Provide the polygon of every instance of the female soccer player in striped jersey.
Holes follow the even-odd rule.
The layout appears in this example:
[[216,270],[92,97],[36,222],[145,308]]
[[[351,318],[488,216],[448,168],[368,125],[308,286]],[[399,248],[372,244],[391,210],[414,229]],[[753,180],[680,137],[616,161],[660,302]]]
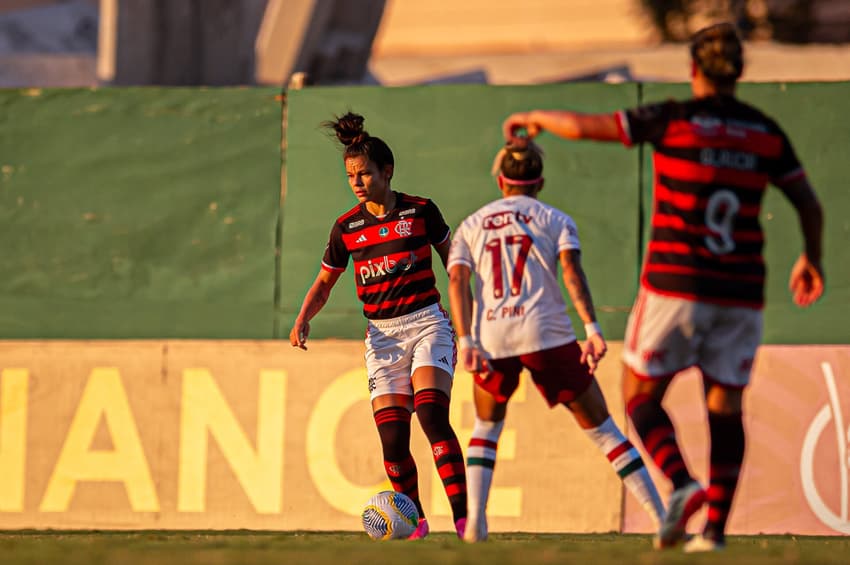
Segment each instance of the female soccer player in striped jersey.
[[344,147],[343,159],[350,186],[359,203],[334,222],[319,274],[307,294],[290,334],[291,345],[305,350],[310,329],[309,321],[320,311],[349,260],[353,258],[355,283],[367,322],[366,360],[372,408],[383,450],[385,469],[394,489],[409,496],[416,503],[421,519],[411,539],[423,538],[430,532],[419,497],[417,468],[409,450],[411,409],[415,411],[432,449],[434,460],[450,503],[458,536],[462,537],[466,520],[467,500],[463,453],[449,421],[449,403],[456,357],[453,331],[447,313],[441,308],[432,265],[432,245],[445,265],[450,247],[450,231],[436,205],[430,200],[393,191],[390,186],[394,170],[394,157],[387,143],[363,130],[363,117],[350,113],[324,125],[333,130]]
[[[655,176],[652,234],[642,272],[641,287],[626,329],[624,359],[626,367],[623,386],[628,413],[648,453],[673,485],[667,516],[656,538],[657,547],[670,547],[683,540],[688,520],[707,500],[709,513],[702,534],[685,543],[685,551],[716,551],[724,548],[726,526],[744,457],[745,437],[742,416],[742,397],[761,336],[765,269],[762,255],[763,235],[759,221],[762,198],[769,181],[780,189],[797,211],[805,247],[792,269],[789,286],[795,303],[803,308],[813,303],[823,294],[824,282],[821,260],[823,210],[786,135],[773,119],[735,97],[736,84],[743,71],[743,46],[733,25],[723,22],[696,32],[691,44],[692,99],[643,106],[611,114],[585,114],[567,111],[534,111],[510,115],[502,126],[507,139],[513,139],[522,128],[532,137],[544,130],[564,138],[622,142],[627,146],[647,142],[653,144]],[[670,418],[660,402],[675,374],[694,365],[702,371],[711,443],[708,490],[694,480],[682,456]]]
[[[581,254],[576,225],[568,215],[536,199],[543,186],[541,154],[533,144],[501,150],[494,166],[503,198],[487,204],[464,220],[454,235],[449,259],[450,295],[453,317],[460,336],[461,355],[465,368],[474,373],[476,419],[467,455],[467,463],[470,506],[465,538],[469,542],[484,541],[488,535],[486,508],[498,444],[509,400],[519,384],[520,372],[525,366],[550,407],[561,404],[571,411],[580,427],[608,459],[625,484],[658,524],[664,508],[639,454],[610,417],[604,397],[592,373],[607,347],[596,320],[590,292],[580,261]],[[558,263],[562,266],[564,283],[586,330],[587,340],[581,347],[577,342],[558,283]],[[470,282],[474,276],[475,295],[470,292]]]

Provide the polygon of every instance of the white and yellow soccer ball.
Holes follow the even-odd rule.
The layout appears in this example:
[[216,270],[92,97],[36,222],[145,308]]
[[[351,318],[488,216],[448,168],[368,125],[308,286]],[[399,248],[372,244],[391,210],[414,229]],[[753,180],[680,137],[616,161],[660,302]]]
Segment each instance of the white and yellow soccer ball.
[[419,515],[416,505],[409,497],[402,493],[391,491],[383,491],[372,496],[366,504],[361,516],[364,529],[371,538],[377,540],[405,539],[413,533],[418,525]]

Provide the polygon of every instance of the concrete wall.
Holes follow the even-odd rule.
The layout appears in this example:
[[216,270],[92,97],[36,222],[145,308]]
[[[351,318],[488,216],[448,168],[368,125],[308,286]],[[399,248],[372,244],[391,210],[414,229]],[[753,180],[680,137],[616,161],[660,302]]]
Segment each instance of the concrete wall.
[[98,78],[103,82],[119,85],[142,84],[171,85],[218,85],[253,84],[255,63],[254,44],[268,0],[213,0],[172,2],[165,0],[101,0],[100,45],[98,51]]
[[287,84],[293,73],[304,73],[310,82],[317,84],[360,83],[365,75],[374,37],[384,12],[385,0],[362,0],[355,3],[345,0],[311,0],[294,2],[290,0],[270,0],[256,44],[257,56],[256,79],[259,84]]
[[636,0],[528,0],[521,2],[502,0],[434,0],[426,2],[414,2],[407,0],[389,0],[373,51],[376,57],[411,55],[457,55],[509,53],[534,53],[616,46],[640,46],[652,43],[652,33]]
[[[371,0],[357,3],[340,0],[60,0],[7,0],[0,3],[0,87],[60,87],[105,84],[247,84],[255,82],[282,86],[294,70],[310,72],[318,83],[379,83],[390,86],[439,82],[473,82],[495,84],[529,84],[587,77],[614,80],[687,80],[687,51],[680,45],[657,45],[637,0],[535,0],[519,4],[505,0],[411,2],[406,0]],[[746,80],[850,80],[850,50],[840,45],[781,45],[757,41],[748,48]],[[850,7],[844,2],[819,1],[810,12],[827,35],[821,40],[836,41],[834,31],[846,33]],[[119,4],[133,14],[130,22],[120,18]],[[82,29],[86,38],[82,44],[74,38]],[[97,22],[99,15],[102,23],[97,49]],[[783,6],[801,3],[781,1]],[[20,42],[27,34],[33,40]]]

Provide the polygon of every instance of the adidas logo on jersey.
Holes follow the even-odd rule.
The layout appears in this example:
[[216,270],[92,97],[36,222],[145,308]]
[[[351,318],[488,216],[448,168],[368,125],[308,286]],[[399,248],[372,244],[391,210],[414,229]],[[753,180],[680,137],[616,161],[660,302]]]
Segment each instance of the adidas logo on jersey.
[[367,238],[365,234],[361,234],[356,240],[355,243],[362,243],[367,241]]
[[449,365],[449,363],[446,357],[444,356],[440,358],[439,357],[439,362],[440,362],[446,365]]

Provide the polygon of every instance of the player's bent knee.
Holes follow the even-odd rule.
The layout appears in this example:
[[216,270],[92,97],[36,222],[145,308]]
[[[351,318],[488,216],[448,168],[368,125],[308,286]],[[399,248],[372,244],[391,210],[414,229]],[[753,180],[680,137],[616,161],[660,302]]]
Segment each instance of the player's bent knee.
[[427,437],[443,437],[452,434],[449,419],[449,398],[443,391],[436,389],[426,389],[418,391],[414,396],[414,404],[417,417],[421,426]]
[[706,392],[706,407],[709,412],[724,415],[730,415],[742,412],[743,404],[743,389],[715,385],[708,388]]

